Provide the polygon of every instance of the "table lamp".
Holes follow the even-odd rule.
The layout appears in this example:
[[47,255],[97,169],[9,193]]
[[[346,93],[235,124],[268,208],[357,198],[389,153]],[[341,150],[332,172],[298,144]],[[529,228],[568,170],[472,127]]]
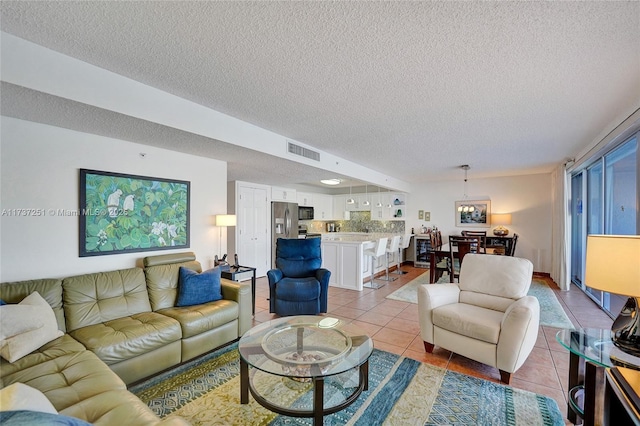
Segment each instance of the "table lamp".
[[219,251],[221,252],[222,231],[222,227],[236,226],[236,216],[227,214],[221,214],[215,216],[215,226],[219,227]]
[[634,356],[640,356],[640,236],[636,235],[627,236],[615,235],[588,235],[587,242],[585,284],[591,288],[630,297],[619,315],[614,321],[611,331],[613,343],[623,351]]
[[497,236],[505,236],[509,234],[509,230],[502,225],[511,225],[512,221],[511,213],[505,213],[503,214],[491,214],[491,223],[496,225],[500,225],[493,229],[493,234]]

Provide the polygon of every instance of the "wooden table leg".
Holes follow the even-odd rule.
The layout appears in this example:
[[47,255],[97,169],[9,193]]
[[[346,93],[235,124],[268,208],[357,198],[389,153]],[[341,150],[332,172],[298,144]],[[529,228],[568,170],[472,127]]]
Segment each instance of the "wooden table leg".
[[363,390],[366,391],[368,390],[369,379],[368,375],[369,365],[369,360],[367,359],[365,363],[361,365],[361,372],[363,376],[364,383],[364,387]]
[[323,426],[324,397],[324,378],[315,378],[314,381],[314,403],[313,407],[314,417],[314,425]]
[[432,283],[432,284],[436,282],[436,270],[435,255],[434,251],[429,254],[430,274],[430,283]]
[[[574,353],[570,351],[570,363],[569,367],[568,388],[570,390],[579,385],[579,371],[580,357]],[[571,406],[570,402],[567,402],[567,418],[571,423],[576,424],[577,418],[577,414]]]
[[241,404],[249,404],[249,381],[248,364],[240,356],[240,378],[241,384],[240,382],[241,388],[240,392],[241,394]]

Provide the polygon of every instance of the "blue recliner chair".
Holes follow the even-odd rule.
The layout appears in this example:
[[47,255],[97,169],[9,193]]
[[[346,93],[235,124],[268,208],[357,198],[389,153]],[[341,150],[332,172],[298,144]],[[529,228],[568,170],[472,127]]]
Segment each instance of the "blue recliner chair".
[[267,272],[270,290],[270,312],[281,316],[302,315],[314,315],[327,312],[327,303],[329,280],[331,274],[329,270],[321,268],[321,238],[297,239],[285,239],[279,238],[276,243],[276,268]]

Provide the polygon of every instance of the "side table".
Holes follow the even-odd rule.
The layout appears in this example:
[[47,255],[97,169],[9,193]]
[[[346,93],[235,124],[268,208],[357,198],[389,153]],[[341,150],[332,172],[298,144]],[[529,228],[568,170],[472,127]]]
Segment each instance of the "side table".
[[618,349],[612,342],[610,329],[568,329],[560,330],[556,335],[557,342],[570,351],[570,360],[568,384],[569,394],[567,406],[567,419],[575,424],[579,424],[578,419],[582,419],[585,426],[595,425],[595,420],[603,418],[605,375],[606,368],[620,366],[640,370],[640,359]]
[[244,278],[246,278],[247,274],[251,275],[252,301],[252,315],[256,316],[255,315],[255,306],[256,284],[256,268],[246,266],[242,266],[234,267],[232,265],[228,271],[221,271],[222,278],[228,279],[234,281],[243,281]]
[[610,425],[640,425],[640,371],[630,369],[622,367],[607,368],[604,402],[604,417],[601,424]]

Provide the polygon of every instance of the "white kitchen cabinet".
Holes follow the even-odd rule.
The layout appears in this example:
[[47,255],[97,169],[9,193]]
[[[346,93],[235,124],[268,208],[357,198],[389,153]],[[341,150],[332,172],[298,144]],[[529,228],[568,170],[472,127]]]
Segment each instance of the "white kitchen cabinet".
[[326,194],[314,193],[313,196],[314,216],[314,220],[334,220],[333,207],[333,196]]
[[271,201],[278,201],[297,202],[297,194],[295,189],[291,189],[287,188],[272,186],[271,189]]
[[347,204],[345,201],[345,207],[347,211],[370,211],[372,206],[365,206],[364,202],[368,197],[363,194],[354,194],[346,196],[349,198],[354,198],[354,204]]
[[300,206],[314,206],[314,198],[317,194],[310,193],[297,191],[296,195],[297,203]]
[[348,213],[346,201],[349,196],[348,194],[344,195],[337,195],[333,196],[333,220],[343,220],[348,217],[344,215]]
[[331,273],[329,283],[330,286],[339,286],[338,281],[338,270],[341,263],[339,260],[339,245],[335,243],[328,243],[322,242],[321,248],[322,262],[322,267],[330,271]]
[[[391,201],[391,197],[389,193],[383,193],[379,194],[372,195],[371,220],[388,220],[391,216],[391,208],[388,207]],[[379,208],[377,205],[379,202],[381,205]]]
[[[372,195],[370,194],[356,194],[355,199],[356,203],[358,207],[358,211],[371,211],[372,201]],[[369,205],[365,205],[365,201],[369,201]]]
[[362,290],[362,270],[363,244],[360,242],[342,242],[322,241],[322,267],[331,271],[330,285],[336,287],[345,288],[360,291]]

